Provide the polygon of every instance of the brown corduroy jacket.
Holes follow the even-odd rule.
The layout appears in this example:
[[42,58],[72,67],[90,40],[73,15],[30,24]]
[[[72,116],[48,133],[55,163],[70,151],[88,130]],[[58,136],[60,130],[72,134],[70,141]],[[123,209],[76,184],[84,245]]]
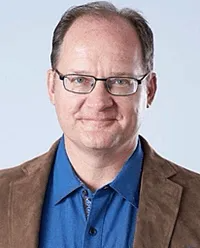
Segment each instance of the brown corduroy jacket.
[[[200,248],[200,175],[180,167],[158,155],[143,138],[141,138],[144,155],[143,169],[141,183],[139,209],[137,218],[136,229],[133,247],[136,248]],[[0,171],[0,248],[38,248],[38,242],[41,214],[48,177],[53,163],[54,157],[58,142],[56,142],[48,152],[34,159],[16,167]]]

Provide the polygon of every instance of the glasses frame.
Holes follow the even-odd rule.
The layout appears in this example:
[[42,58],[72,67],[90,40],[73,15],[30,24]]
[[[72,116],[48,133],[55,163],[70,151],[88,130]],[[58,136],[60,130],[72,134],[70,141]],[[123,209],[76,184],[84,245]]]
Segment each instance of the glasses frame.
[[[116,96],[128,96],[136,93],[138,89],[138,86],[142,84],[142,81],[151,73],[149,72],[145,73],[140,79],[137,79],[133,77],[126,77],[122,76],[118,77],[98,78],[95,77],[91,75],[79,74],[72,73],[70,74],[65,74],[65,75],[61,73],[56,69],[53,70],[58,74],[59,78],[63,83],[63,85],[66,91],[71,92],[75,94],[88,94],[92,92],[96,85],[96,82],[99,81],[103,81],[106,89],[109,94]],[[112,78],[117,78],[124,79],[122,78],[131,79],[137,81],[138,85],[136,91],[128,94],[117,94],[110,92],[109,87],[107,81],[109,79],[114,79]],[[81,76],[90,77],[94,79],[94,84],[91,89],[90,91],[86,92],[77,92],[70,90],[66,88],[64,80],[69,76],[73,76],[74,75]]]

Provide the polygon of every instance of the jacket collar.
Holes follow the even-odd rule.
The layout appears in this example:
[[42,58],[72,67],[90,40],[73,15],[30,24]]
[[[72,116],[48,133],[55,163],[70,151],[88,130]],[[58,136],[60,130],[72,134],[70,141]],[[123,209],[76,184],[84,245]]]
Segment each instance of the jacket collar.
[[171,238],[179,210],[182,192],[182,186],[178,185],[169,179],[176,174],[176,171],[172,164],[166,160],[160,157],[149,145],[145,139],[141,137],[142,146],[145,154],[144,159],[142,177],[140,193],[140,198],[139,207],[136,225],[136,229],[134,243],[134,248],[151,248],[160,247],[165,248],[169,247]]

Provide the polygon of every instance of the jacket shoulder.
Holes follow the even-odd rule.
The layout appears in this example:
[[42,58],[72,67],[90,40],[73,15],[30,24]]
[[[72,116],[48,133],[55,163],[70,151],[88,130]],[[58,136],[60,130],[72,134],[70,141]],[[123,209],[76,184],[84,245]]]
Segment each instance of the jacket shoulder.
[[7,180],[11,181],[21,177],[22,175],[23,177],[25,173],[26,175],[26,168],[32,166],[36,163],[41,162],[39,161],[44,159],[42,158],[47,154],[45,153],[43,154],[41,154],[41,155],[24,162],[24,163],[18,165],[10,168],[2,169],[0,171],[0,180]]
[[42,169],[42,165],[47,163],[48,161],[52,161],[53,158],[56,151],[59,140],[57,140],[51,147],[48,151],[25,162],[16,166],[10,168],[2,169],[0,171],[0,181],[4,180],[9,181],[15,180],[23,176],[32,172],[33,171],[40,169]]
[[175,169],[176,167],[177,172],[183,174],[183,175],[187,175],[188,176],[192,178],[190,179],[198,179],[196,180],[200,179],[200,175],[199,173],[186,168],[181,165],[175,164],[172,162],[171,162],[173,165]]
[[192,183],[200,185],[200,174],[175,163],[165,158],[161,155],[156,152],[142,136],[140,136],[141,141],[143,150],[144,152],[144,157],[149,166],[148,160],[149,161],[151,161],[151,165],[149,170],[152,171],[153,169],[153,173],[157,173],[165,177],[175,181],[181,185],[183,185],[181,186],[187,185],[192,182]]
[[[171,180],[176,183],[177,183],[182,186],[185,190],[191,193],[197,191],[195,192],[199,192],[200,184],[200,174],[184,167],[180,165],[174,163],[170,161],[166,160],[173,168],[176,172],[170,179]],[[200,196],[198,193],[199,197],[198,196],[199,203],[199,207],[200,205]]]

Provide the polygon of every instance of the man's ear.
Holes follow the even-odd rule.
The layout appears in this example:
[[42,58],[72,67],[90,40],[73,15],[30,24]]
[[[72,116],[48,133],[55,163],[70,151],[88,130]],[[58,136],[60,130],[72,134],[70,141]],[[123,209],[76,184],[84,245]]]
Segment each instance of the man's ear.
[[50,68],[47,72],[47,81],[48,95],[50,100],[53,105],[55,104],[55,78],[54,74],[55,75],[53,70],[51,69]]
[[150,73],[147,83],[147,108],[150,107],[150,106],[152,103],[154,99],[157,89],[157,80],[156,73],[152,72],[153,73]]

